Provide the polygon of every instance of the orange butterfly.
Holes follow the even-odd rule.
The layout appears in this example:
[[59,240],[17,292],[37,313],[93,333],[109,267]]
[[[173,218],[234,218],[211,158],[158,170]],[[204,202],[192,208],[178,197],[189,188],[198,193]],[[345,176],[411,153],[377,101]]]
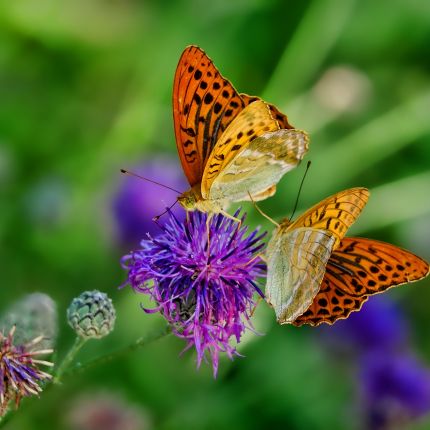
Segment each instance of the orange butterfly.
[[293,128],[286,117],[274,106],[266,103],[259,98],[237,93],[229,81],[222,76],[212,62],[201,49],[195,46],[189,46],[184,51],[179,61],[175,75],[173,93],[173,109],[176,143],[183,170],[192,188],[178,198],[179,203],[187,210],[199,210],[205,212],[220,212],[228,216],[224,210],[230,202],[249,200],[250,194],[254,200],[261,200],[274,194],[278,182],[284,174],[296,166],[304,156],[308,148],[308,138],[305,132]]
[[267,249],[267,257],[268,271],[266,289],[267,301],[274,307],[279,324],[291,323],[297,326],[308,324],[316,326],[322,323],[333,324],[336,320],[347,318],[351,312],[358,311],[370,295],[376,294],[395,286],[419,280],[429,275],[429,264],[414,254],[390,244],[369,239],[344,237],[347,230],[357,218],[367,202],[369,194],[366,188],[353,188],[338,193],[324,200],[308,210],[294,222],[284,221],[275,230]]

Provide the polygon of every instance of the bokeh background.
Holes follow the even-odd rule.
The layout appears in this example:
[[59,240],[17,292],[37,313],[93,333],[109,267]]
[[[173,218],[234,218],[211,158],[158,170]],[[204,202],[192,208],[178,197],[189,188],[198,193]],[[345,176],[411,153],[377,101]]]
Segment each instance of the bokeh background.
[[[16,0],[0,3],[0,217],[1,305],[3,310],[27,293],[38,291],[51,295],[58,305],[60,319],[58,353],[62,357],[74,339],[64,317],[70,300],[84,290],[98,289],[112,296],[118,315],[115,332],[103,340],[90,342],[79,357],[82,361],[128,344],[164,324],[157,315],[145,315],[139,307],[143,299],[128,289],[117,289],[126,279],[119,258],[139,243],[151,217],[175,200],[175,194],[141,181],[120,176],[120,167],[142,172],[154,178],[185,189],[174,142],[171,105],[172,81],[179,55],[187,44],[199,44],[240,91],[262,96],[286,112],[292,124],[309,132],[312,140],[308,158],[313,161],[299,202],[301,210],[335,192],[354,185],[371,188],[371,200],[351,232],[404,246],[430,261],[430,2],[418,0],[319,0],[296,2],[277,0],[161,1],[115,0],[33,1]],[[68,381],[60,388],[48,390],[39,400],[26,402],[6,427],[10,429],[113,429],[114,418],[97,428],[84,415],[121,416],[123,429],[255,429],[266,428],[311,429],[430,428],[429,370],[430,366],[430,279],[389,292],[365,305],[358,318],[329,328],[276,327],[271,309],[260,305],[253,323],[264,336],[248,335],[239,348],[245,358],[222,360],[216,381],[208,364],[197,371],[193,352],[180,356],[182,341],[171,336],[109,364],[102,365]],[[260,205],[268,214],[277,219],[290,215],[305,164],[284,177],[276,196]],[[272,228],[251,206],[245,205],[251,225]],[[388,348],[378,348],[388,339]]]

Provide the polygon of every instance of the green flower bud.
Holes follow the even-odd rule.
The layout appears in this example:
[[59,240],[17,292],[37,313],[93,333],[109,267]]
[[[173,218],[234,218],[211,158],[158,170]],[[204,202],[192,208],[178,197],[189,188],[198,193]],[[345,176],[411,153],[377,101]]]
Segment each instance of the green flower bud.
[[115,309],[110,298],[104,293],[95,290],[93,291],[86,291],[72,301],[67,311],[67,318],[69,324],[79,336],[85,339],[95,338],[98,339],[107,335],[113,330],[116,317]]
[[16,344],[26,344],[39,336],[43,336],[43,340],[37,345],[42,349],[50,349],[54,347],[56,341],[58,329],[58,321],[57,308],[55,303],[50,296],[42,293],[33,293],[25,296],[20,300],[12,304],[2,315],[0,319],[0,332],[7,333],[16,325],[14,340]]

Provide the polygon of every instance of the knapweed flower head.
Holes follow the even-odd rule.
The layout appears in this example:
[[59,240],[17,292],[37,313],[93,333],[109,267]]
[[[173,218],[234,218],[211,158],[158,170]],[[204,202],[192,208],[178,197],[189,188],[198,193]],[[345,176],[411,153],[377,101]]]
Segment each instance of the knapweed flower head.
[[112,301],[106,294],[96,290],[83,292],[79,297],[74,298],[67,311],[67,319],[69,324],[80,338],[89,339],[94,338],[99,339],[107,335],[113,330],[116,317],[116,313]]
[[[239,342],[245,329],[252,328],[250,317],[255,304],[254,293],[263,295],[257,284],[257,279],[265,275],[265,267],[258,255],[264,246],[262,239],[265,235],[256,230],[247,235],[247,227],[243,226],[244,216],[241,224],[220,214],[211,216],[198,212],[189,213],[186,221],[181,222],[169,211],[167,222],[161,226],[162,232],[155,238],[149,237],[141,242],[141,248],[124,257],[123,263],[128,272],[128,282],[136,292],[148,294],[157,306],[148,312],[159,311],[171,325],[174,333],[187,341],[187,349],[195,346],[197,353],[197,363],[199,367],[204,358],[211,357],[215,376],[218,368],[219,354],[223,351],[230,358],[238,354],[231,341]],[[239,210],[234,216],[239,216]]]
[[37,349],[37,347],[43,339],[41,335],[25,345],[15,344],[14,338],[15,326],[6,335],[0,331],[0,417],[6,412],[10,401],[14,400],[17,406],[22,397],[28,396],[37,395],[42,391],[41,384],[45,381],[50,379],[51,375],[41,370],[39,366],[53,366],[53,364],[47,361],[38,359],[38,356],[52,353],[52,349]]

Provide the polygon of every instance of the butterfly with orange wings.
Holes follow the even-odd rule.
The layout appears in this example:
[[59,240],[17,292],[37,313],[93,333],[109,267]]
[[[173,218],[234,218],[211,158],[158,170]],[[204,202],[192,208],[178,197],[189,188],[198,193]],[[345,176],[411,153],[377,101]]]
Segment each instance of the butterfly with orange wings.
[[179,61],[175,75],[173,93],[173,106],[174,124],[177,148],[183,169],[191,187],[178,198],[179,203],[186,209],[212,213],[221,213],[232,218],[225,210],[229,203],[252,199],[258,201],[271,196],[275,193],[276,185],[285,173],[297,166],[308,150],[308,137],[305,132],[294,129],[289,123],[287,117],[274,106],[267,103],[258,98],[238,93],[229,81],[222,76],[212,62],[202,50],[195,46],[189,46],[184,51]]
[[266,291],[267,302],[274,307],[278,322],[282,324],[290,323],[297,326],[305,324],[316,326],[322,323],[333,324],[336,320],[347,318],[351,312],[358,311],[369,296],[382,292],[392,287],[422,279],[429,274],[429,266],[427,262],[410,252],[390,244],[370,239],[344,237],[345,233],[358,217],[368,200],[369,192],[366,188],[353,188],[338,193],[322,201],[307,211],[294,222],[284,221],[276,228],[270,241],[266,252],[268,269]]

